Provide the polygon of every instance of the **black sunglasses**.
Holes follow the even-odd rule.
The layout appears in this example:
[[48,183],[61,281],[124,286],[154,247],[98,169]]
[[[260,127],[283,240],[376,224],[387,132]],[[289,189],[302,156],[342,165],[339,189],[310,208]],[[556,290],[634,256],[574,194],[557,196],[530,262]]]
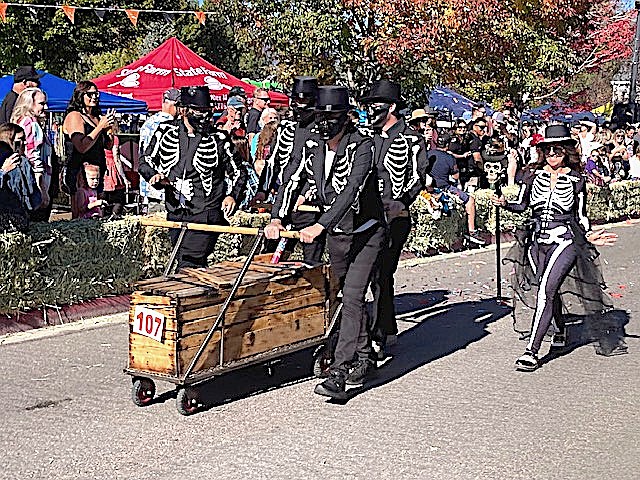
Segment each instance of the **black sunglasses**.
[[266,102],[270,102],[270,98],[268,97],[256,97],[256,100],[261,100]]
[[100,93],[96,91],[87,91],[89,92],[85,92],[85,95],[89,97],[93,97],[95,98],[99,97]]

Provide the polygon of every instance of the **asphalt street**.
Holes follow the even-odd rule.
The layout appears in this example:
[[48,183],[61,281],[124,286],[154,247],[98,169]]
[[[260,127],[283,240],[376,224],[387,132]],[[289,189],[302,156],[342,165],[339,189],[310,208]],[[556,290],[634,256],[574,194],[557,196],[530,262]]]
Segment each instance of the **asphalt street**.
[[131,379],[122,372],[127,356],[127,328],[124,315],[86,328],[58,328],[6,339],[0,347],[0,376],[3,388],[0,397],[0,477],[4,479],[301,479],[574,479],[578,480],[611,478],[635,480],[640,478],[640,361],[638,281],[640,225],[622,224],[613,230],[620,235],[618,245],[601,249],[605,275],[617,307],[630,318],[626,327],[629,354],[610,357],[597,356],[593,345],[584,345],[548,362],[535,373],[516,372],[512,364],[525,347],[512,330],[509,309],[495,300],[495,251],[489,249],[404,263],[396,278],[397,303],[402,331],[389,362],[377,371],[377,376],[366,388],[356,391],[346,404],[331,403],[312,393],[316,381],[310,377],[311,354],[308,350],[286,358],[268,375],[265,367],[251,368],[216,379],[200,391],[207,409],[188,418],[178,414],[171,385],[159,383],[159,400],[145,408],[136,407],[130,400]]

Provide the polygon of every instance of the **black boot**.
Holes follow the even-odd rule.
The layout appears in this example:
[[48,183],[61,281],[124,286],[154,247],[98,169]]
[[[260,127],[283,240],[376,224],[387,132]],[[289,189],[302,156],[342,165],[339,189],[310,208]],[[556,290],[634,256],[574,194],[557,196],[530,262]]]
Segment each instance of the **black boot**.
[[341,371],[334,370],[330,372],[329,378],[328,378],[314,388],[314,393],[332,398],[341,400],[346,398],[345,385],[345,374]]
[[366,380],[369,376],[373,368],[373,363],[368,360],[359,360],[352,365],[346,378],[346,384],[351,385],[362,385]]

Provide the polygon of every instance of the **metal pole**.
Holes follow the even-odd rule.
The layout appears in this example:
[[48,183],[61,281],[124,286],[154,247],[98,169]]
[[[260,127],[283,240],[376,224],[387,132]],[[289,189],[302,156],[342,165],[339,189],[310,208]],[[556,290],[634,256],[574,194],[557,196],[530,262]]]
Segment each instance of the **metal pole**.
[[[500,215],[500,207],[496,204],[495,211],[496,216],[495,225],[495,232],[496,254],[496,264],[497,300],[498,302],[502,300],[501,269],[501,241],[500,234],[501,236]],[[502,191],[500,183],[500,179],[499,177],[494,185],[496,196],[501,197],[502,195]]]
[[633,122],[637,121],[638,112],[636,112],[637,83],[638,69],[638,65],[640,53],[640,1],[635,1],[635,8],[637,13],[633,55],[631,69],[631,75],[629,97],[629,106],[633,113]]

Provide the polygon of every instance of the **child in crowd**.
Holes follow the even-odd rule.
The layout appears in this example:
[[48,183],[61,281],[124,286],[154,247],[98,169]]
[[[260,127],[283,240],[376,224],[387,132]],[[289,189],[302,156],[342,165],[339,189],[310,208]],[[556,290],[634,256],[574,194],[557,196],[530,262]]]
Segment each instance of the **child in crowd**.
[[99,218],[103,216],[102,207],[106,206],[106,201],[98,198],[98,194],[97,189],[100,182],[100,166],[84,163],[82,172],[79,174],[85,176],[78,182],[80,186],[74,196],[73,209],[73,218]]
[[602,151],[603,147],[602,145],[594,142],[592,146],[596,147],[591,150],[591,155],[589,156],[585,165],[585,169],[589,182],[599,186],[604,186],[608,184],[612,181],[611,173],[608,167],[608,158],[607,153]]

